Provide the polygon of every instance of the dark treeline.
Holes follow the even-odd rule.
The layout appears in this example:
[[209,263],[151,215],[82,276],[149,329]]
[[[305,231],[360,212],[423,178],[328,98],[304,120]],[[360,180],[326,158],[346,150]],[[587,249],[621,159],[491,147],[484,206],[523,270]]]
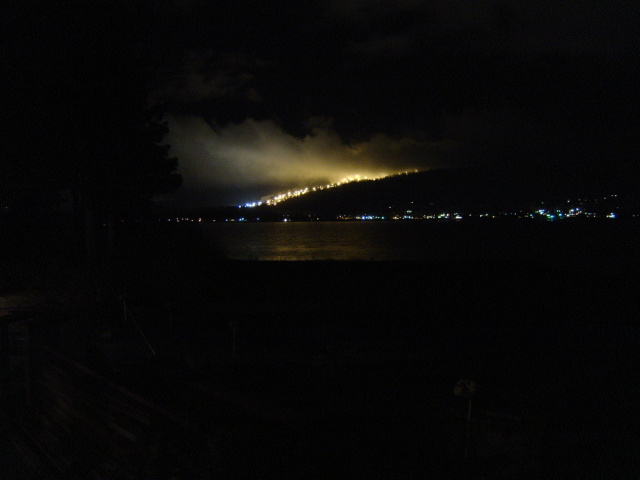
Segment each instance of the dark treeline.
[[176,173],[177,159],[168,157],[168,146],[161,143],[168,127],[162,122],[163,108],[148,102],[152,65],[143,58],[146,26],[153,22],[153,11],[141,4],[124,2],[95,3],[77,2],[9,2],[5,35],[5,107],[2,111],[3,137],[0,161],[0,205],[5,223],[12,229],[40,226],[54,215],[66,218],[71,224],[79,248],[92,256],[98,254],[99,246],[112,244],[115,220],[134,215],[138,216],[149,210],[151,196],[156,193],[169,192],[180,184],[180,178]]

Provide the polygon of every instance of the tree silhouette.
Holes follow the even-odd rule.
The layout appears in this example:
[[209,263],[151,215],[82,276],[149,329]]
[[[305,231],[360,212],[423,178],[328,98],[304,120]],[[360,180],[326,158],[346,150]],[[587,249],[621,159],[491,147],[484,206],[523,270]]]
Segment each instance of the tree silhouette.
[[0,169],[0,204],[5,212],[28,215],[62,204],[65,196],[72,199],[78,225],[83,227],[89,249],[94,248],[99,226],[112,224],[114,219],[138,212],[147,205],[154,194],[168,192],[180,185],[180,178],[176,173],[177,159],[168,157],[169,146],[161,144],[168,127],[162,122],[162,106],[148,104],[148,93],[154,69],[143,58],[147,25],[153,21],[152,11],[136,2],[52,2],[26,1],[16,3],[5,17],[11,19],[5,32],[8,58],[4,66],[10,106],[3,111],[3,146]]

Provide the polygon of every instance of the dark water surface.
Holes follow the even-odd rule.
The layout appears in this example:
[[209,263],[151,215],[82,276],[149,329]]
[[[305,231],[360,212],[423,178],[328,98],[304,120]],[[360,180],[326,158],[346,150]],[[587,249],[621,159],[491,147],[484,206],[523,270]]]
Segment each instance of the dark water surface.
[[217,223],[202,225],[202,229],[224,256],[231,259],[304,261],[313,260],[372,260],[376,261],[399,260],[494,261],[513,260],[538,261],[570,267],[624,268],[630,259],[638,258],[638,247],[632,239],[638,232],[638,225],[609,222],[575,223],[540,223],[524,220],[505,222],[501,220],[479,224],[463,220],[458,222],[444,223],[412,221],[346,222]]

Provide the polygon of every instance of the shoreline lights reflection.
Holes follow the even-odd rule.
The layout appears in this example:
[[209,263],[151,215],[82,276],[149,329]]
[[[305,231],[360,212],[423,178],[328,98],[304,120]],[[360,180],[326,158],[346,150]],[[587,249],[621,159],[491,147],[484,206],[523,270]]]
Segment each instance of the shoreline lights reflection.
[[[464,219],[535,219],[554,222],[577,218],[590,219],[604,219],[608,221],[622,219],[637,221],[640,217],[640,212],[637,208],[638,204],[630,206],[624,202],[620,202],[617,194],[601,197],[581,198],[545,205],[545,202],[536,202],[538,206],[512,209],[497,209],[491,212],[470,207],[466,209],[448,211],[444,209],[436,212],[437,207],[415,205],[411,202],[411,207],[399,205],[395,207],[389,206],[387,212],[361,212],[346,214],[323,215],[322,219],[317,214],[301,214],[297,215],[259,210],[253,210],[260,216],[252,215],[247,209],[260,205],[267,207],[275,205],[275,203],[261,203],[253,205],[242,205],[235,207],[225,207],[217,215],[205,217],[201,215],[194,217],[188,216],[168,218],[158,218],[159,221],[182,223],[206,223],[220,221],[226,222],[321,221],[388,221],[407,220],[460,221]],[[333,187],[325,185],[323,189]],[[297,192],[290,192],[292,196]]]

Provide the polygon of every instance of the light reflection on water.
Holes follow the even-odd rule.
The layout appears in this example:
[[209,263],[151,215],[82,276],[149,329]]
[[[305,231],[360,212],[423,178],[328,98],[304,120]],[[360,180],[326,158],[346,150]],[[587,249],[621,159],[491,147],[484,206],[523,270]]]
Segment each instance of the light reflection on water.
[[427,225],[417,222],[278,222],[239,223],[235,222],[207,224],[201,226],[217,247],[228,259],[271,260],[403,260],[432,259],[444,256],[449,258],[465,254],[439,235],[434,236],[432,230]]
[[272,223],[217,223],[204,226],[224,255],[233,259],[283,260],[333,260],[376,259],[385,253],[381,245],[384,241],[379,231],[350,223],[324,222],[305,223],[283,222]]
[[354,221],[350,222],[278,222],[216,223],[199,225],[215,247],[225,258],[241,260],[276,260],[297,261],[320,260],[376,260],[509,261],[543,262],[558,267],[582,270],[595,268],[604,271],[618,272],[636,268],[640,253],[640,244],[626,240],[638,236],[638,227],[631,225],[617,227],[609,222],[590,224],[566,225],[523,221],[478,223],[467,222],[377,221]]

